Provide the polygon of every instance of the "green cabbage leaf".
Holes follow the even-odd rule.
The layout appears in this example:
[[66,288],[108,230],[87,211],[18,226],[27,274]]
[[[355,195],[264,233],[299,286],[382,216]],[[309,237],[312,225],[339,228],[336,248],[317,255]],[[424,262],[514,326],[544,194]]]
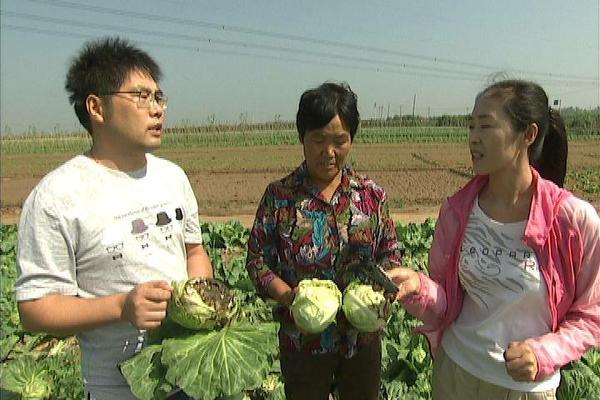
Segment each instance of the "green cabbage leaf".
[[213,399],[219,396],[236,394],[245,389],[259,387],[270,371],[272,358],[277,352],[277,323],[254,325],[234,325],[228,326],[219,331],[198,334],[185,338],[168,339],[164,341],[161,362],[167,368],[166,380],[183,389],[190,396],[200,399]]
[[2,366],[2,373],[0,379],[2,389],[12,393],[19,394],[21,399],[30,400],[44,400],[49,399],[53,389],[52,380],[44,364],[40,362],[30,355],[26,355],[17,359],[10,363]]
[[140,399],[166,399],[169,393],[173,391],[174,387],[164,377],[166,371],[160,360],[162,349],[162,345],[151,345],[146,347],[139,353],[135,356],[123,362],[119,366],[122,374],[126,379],[133,394]]
[[212,400],[219,397],[238,394],[243,390],[260,387],[270,371],[273,360],[277,353],[277,323],[246,324],[233,322],[220,330],[210,331],[189,331],[176,337],[163,339],[161,345],[151,345],[120,365],[121,371],[135,395],[142,400],[165,399],[168,392],[175,388],[180,388],[193,399]]

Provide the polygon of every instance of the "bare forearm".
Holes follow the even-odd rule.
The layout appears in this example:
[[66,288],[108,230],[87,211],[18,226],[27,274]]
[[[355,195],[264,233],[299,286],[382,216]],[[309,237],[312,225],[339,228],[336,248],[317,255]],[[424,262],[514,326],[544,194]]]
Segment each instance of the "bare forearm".
[[210,259],[207,253],[202,245],[196,245],[186,244],[187,258],[187,267],[188,277],[191,278],[195,277],[212,278],[213,276],[213,271]]
[[288,307],[291,305],[295,296],[294,290],[284,281],[280,277],[275,277],[271,282],[267,290],[269,296],[281,304]]
[[96,328],[123,320],[122,317],[126,294],[117,294],[87,299],[74,296],[54,295],[35,300],[20,302],[18,306],[23,326],[28,330],[38,332],[45,332],[63,336],[75,334],[79,332]]

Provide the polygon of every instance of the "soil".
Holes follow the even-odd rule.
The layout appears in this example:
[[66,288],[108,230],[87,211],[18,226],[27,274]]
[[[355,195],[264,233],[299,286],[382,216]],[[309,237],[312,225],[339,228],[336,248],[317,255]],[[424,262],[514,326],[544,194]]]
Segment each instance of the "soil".
[[[172,160],[185,170],[198,200],[202,221],[211,222],[237,220],[247,227],[251,226],[257,206],[267,185],[291,172],[303,160],[301,146],[270,146],[251,148],[235,147],[221,148],[167,149],[159,151],[157,155]],[[422,222],[427,218],[436,217],[440,205],[449,196],[466,183],[470,175],[470,159],[463,143],[402,143],[379,145],[354,145],[350,159],[357,171],[370,177],[386,190],[388,203],[393,219],[399,222]],[[21,206],[31,191],[44,175],[74,155],[64,153],[51,154],[0,154],[2,166],[0,181],[0,223],[13,224],[18,222]],[[600,209],[600,190],[596,190],[600,185],[600,141],[572,142],[569,147],[569,158],[567,188]]]
[[[394,221],[402,223],[407,223],[412,222],[417,223],[421,223],[428,218],[436,218],[439,210],[438,206],[422,206],[399,212],[392,212],[391,216]],[[239,221],[245,228],[251,228],[255,215],[251,214],[210,215],[202,214],[200,217],[201,222],[216,222]],[[14,224],[18,223],[21,209],[18,207],[8,207],[1,210],[0,219],[0,224]]]

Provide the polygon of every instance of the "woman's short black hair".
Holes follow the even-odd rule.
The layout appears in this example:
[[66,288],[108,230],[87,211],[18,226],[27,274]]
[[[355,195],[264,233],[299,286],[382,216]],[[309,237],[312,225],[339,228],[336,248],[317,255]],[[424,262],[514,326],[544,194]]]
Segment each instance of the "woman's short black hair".
[[303,142],[305,131],[322,128],[328,124],[338,114],[344,128],[348,129],[352,140],[357,132],[360,121],[360,116],[357,107],[357,97],[348,84],[342,83],[325,82],[318,87],[305,91],[300,98],[299,106],[296,118],[296,124],[299,135],[300,141]]

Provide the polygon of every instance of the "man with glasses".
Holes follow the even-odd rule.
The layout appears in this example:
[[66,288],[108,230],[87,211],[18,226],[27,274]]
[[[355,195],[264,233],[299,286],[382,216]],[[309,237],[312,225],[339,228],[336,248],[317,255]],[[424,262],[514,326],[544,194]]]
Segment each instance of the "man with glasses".
[[160,68],[148,54],[120,38],[108,38],[87,43],[70,65],[66,81],[66,88],[79,120],[91,136],[92,146],[86,153],[76,156],[43,178],[24,203],[19,229],[16,294],[22,324],[26,329],[64,335],[76,334],[80,342],[86,394],[87,399],[134,399],[118,369],[118,363],[130,357],[144,346],[146,329],[158,327],[165,316],[172,289],[169,282],[197,276],[212,277],[212,266],[203,247],[196,199],[185,173],[175,164],[149,154],[160,146],[163,133],[167,98],[158,85],[161,75]]

